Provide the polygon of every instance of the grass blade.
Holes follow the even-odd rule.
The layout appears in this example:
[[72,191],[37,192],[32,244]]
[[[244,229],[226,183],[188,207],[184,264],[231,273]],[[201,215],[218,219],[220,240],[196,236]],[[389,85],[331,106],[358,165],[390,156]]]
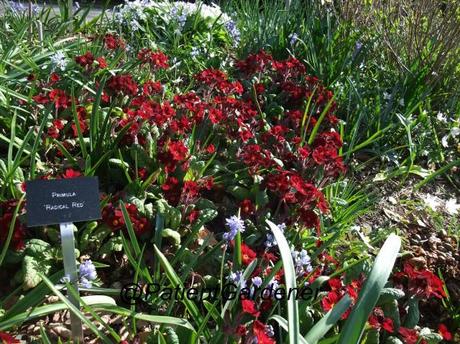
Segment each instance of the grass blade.
[[372,269],[359,295],[359,298],[344,326],[337,344],[359,343],[364,330],[365,325],[369,316],[377,302],[380,294],[388,279],[392,270],[401,245],[401,238],[392,233],[385,242],[376,258]]
[[[274,235],[276,241],[279,248],[283,263],[286,289],[289,290],[296,288],[296,275],[293,260],[292,262],[291,250],[285,237],[279,228],[271,221],[266,221]],[[287,302],[288,314],[288,329],[289,343],[299,343],[301,338],[299,330],[299,321],[298,304],[295,298],[288,298]]]

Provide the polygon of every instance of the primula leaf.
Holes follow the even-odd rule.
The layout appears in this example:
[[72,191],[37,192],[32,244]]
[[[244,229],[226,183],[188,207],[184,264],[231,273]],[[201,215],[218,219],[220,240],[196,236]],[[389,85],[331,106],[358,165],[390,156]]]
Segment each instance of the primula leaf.
[[24,281],[23,288],[25,290],[31,289],[37,286],[42,280],[39,274],[40,273],[47,275],[51,269],[52,265],[50,260],[45,259],[45,260],[35,257],[26,255],[24,258],[22,268]]
[[383,304],[391,302],[394,300],[398,300],[404,297],[405,295],[404,291],[400,289],[394,288],[384,288],[381,293],[378,302],[379,305],[383,305]]
[[392,336],[391,336],[386,339],[385,344],[404,344],[399,338]]
[[121,252],[123,249],[123,245],[122,240],[120,236],[110,238],[106,243],[102,245],[98,252],[100,255],[105,254],[109,255],[114,252]]
[[162,230],[162,237],[165,238],[165,237],[170,238],[173,240],[175,246],[178,247],[180,246],[181,241],[181,237],[179,233],[169,228],[166,228]]
[[408,312],[404,322],[404,327],[410,328],[414,328],[418,323],[420,319],[419,303],[419,299],[413,296],[409,299],[408,304]]

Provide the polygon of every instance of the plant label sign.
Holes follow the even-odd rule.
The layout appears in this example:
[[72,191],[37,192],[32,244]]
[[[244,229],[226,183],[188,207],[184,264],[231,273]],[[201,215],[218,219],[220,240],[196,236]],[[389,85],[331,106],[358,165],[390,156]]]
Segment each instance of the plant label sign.
[[75,178],[50,180],[35,180],[26,182],[26,188],[27,202],[26,206],[27,222],[28,227],[93,220],[100,219],[101,217],[98,181],[97,177],[79,177]]

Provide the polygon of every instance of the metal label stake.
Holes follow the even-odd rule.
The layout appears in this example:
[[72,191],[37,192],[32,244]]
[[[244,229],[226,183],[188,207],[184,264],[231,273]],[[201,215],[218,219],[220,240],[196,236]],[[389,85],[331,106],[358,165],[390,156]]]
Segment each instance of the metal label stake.
[[[60,229],[62,245],[62,250],[64,266],[65,276],[69,278],[71,284],[78,293],[78,276],[75,252],[75,243],[73,227],[73,223],[60,223]],[[83,338],[82,323],[79,317],[72,312],[70,312],[71,326],[72,336],[75,343],[83,343]],[[69,293],[68,294],[68,299],[78,310],[80,307],[79,300]]]

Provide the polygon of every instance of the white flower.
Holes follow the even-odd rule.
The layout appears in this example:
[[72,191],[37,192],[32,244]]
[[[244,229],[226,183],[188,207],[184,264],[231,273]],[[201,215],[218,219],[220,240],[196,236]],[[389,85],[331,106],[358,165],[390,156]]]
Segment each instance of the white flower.
[[61,70],[65,70],[66,66],[67,66],[68,62],[63,52],[61,51],[57,51],[55,54],[50,57],[51,61],[54,66],[54,68],[57,68]]
[[451,215],[455,215],[459,212],[460,208],[460,204],[457,204],[456,199],[454,198],[452,198],[448,200],[445,205],[447,212]]
[[441,112],[438,112],[437,115],[437,120],[443,123],[447,123],[447,116]]
[[447,148],[449,144],[448,145],[448,141],[449,135],[446,135],[442,137],[441,142],[442,146],[446,148]]
[[458,127],[453,127],[452,129],[451,127],[450,134],[453,138],[454,137],[458,136],[460,133],[460,128]]
[[441,201],[438,197],[428,194],[423,198],[422,198],[425,204],[430,207],[435,212],[440,205],[441,203]]

